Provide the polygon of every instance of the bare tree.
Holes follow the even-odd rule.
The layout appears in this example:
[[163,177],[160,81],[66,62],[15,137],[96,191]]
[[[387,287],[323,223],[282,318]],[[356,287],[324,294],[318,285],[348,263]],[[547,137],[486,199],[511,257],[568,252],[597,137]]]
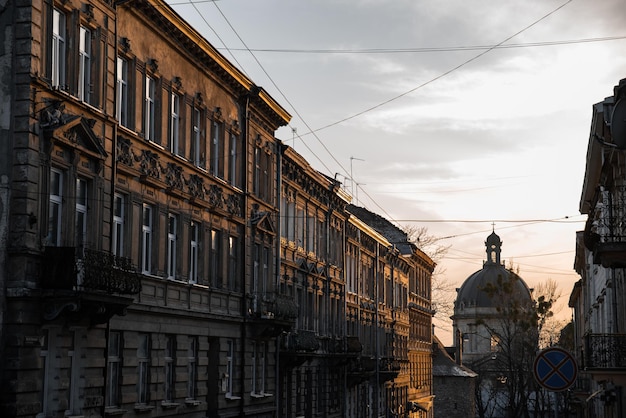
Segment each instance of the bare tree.
[[437,265],[432,275],[431,287],[432,291],[432,307],[435,312],[435,318],[447,322],[453,313],[454,303],[456,296],[456,290],[454,285],[445,279],[445,270],[439,266],[439,262],[448,252],[450,245],[441,245],[439,238],[428,233],[428,229],[423,226],[407,225],[402,228],[407,235],[410,242],[417,246],[420,250],[427,254]]
[[519,293],[520,286],[517,282],[522,279],[510,268],[508,277],[499,277],[495,283],[488,283],[483,289],[495,303],[497,313],[477,322],[487,329],[493,341],[497,343],[497,348],[485,366],[485,373],[487,378],[482,380],[489,386],[482,386],[480,395],[477,391],[477,398],[497,387],[498,393],[497,400],[499,409],[508,417],[525,418],[531,417],[531,411],[537,412],[543,409],[537,401],[540,397],[539,389],[533,377],[532,366],[539,344],[539,338],[546,323],[553,315],[552,308],[558,294],[556,286],[551,283],[546,283],[536,297],[529,299],[526,295]]

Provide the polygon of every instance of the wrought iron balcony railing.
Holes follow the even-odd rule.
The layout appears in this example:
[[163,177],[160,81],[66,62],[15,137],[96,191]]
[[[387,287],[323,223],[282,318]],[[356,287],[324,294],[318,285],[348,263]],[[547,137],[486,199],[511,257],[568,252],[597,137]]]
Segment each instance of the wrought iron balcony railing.
[[141,281],[140,276],[133,267],[129,259],[115,256],[108,252],[72,247],[46,247],[44,257],[41,274],[41,284],[44,289],[65,290],[71,290],[83,292],[101,292],[106,294],[133,295],[141,292]]
[[586,369],[621,370],[626,369],[626,334],[588,334],[585,338],[585,348],[584,365]]

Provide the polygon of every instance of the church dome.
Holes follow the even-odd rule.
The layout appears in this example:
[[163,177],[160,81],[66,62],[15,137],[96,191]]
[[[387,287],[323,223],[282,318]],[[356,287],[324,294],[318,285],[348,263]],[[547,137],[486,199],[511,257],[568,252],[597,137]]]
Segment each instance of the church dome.
[[512,281],[514,286],[512,296],[530,301],[532,298],[530,289],[521,277],[515,273],[509,270],[501,263],[500,258],[501,247],[502,243],[499,236],[493,232],[485,241],[487,256],[487,261],[484,262],[482,269],[475,272],[468,277],[457,291],[457,297],[455,303],[455,310],[466,308],[492,308],[497,306],[497,302],[484,291],[485,287],[489,284],[497,284],[499,278],[505,281]]

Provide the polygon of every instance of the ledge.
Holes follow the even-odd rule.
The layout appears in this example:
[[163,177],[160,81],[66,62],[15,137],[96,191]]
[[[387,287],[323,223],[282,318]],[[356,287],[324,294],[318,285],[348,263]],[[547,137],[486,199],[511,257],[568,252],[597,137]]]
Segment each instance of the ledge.
[[111,416],[122,415],[128,412],[128,410],[123,409],[115,407],[107,407],[109,408],[105,408],[104,416]]
[[234,395],[226,394],[225,397],[228,400],[240,400],[241,398],[242,397]]
[[186,405],[194,407],[197,406],[201,405],[203,403],[201,400],[191,399],[186,399],[185,402]]
[[180,406],[180,403],[167,401],[162,401],[161,403],[161,407],[164,409],[172,409],[177,407]]
[[151,412],[155,407],[150,405],[146,405],[140,404],[139,405],[135,405],[134,410],[138,413],[144,413]]

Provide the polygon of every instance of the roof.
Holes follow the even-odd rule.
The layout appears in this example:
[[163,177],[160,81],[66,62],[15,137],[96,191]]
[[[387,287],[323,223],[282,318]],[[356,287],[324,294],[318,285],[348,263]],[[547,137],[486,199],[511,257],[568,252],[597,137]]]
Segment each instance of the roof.
[[478,374],[466,367],[455,362],[446,351],[444,346],[440,340],[433,334],[433,338],[436,345],[433,355],[433,376],[446,377],[459,377],[474,378],[478,376]]
[[489,284],[496,284],[499,277],[506,281],[510,280],[514,283],[513,297],[518,298],[532,299],[531,293],[529,288],[521,277],[515,273],[507,269],[502,265],[489,263],[485,263],[482,269],[469,276],[458,290],[455,305],[455,310],[461,303],[466,307],[497,307],[496,301],[484,291],[485,287]]
[[415,248],[414,244],[410,243],[407,234],[401,229],[394,225],[387,219],[362,207],[349,204],[347,210],[387,239],[390,243],[396,247],[401,254],[412,254]]

